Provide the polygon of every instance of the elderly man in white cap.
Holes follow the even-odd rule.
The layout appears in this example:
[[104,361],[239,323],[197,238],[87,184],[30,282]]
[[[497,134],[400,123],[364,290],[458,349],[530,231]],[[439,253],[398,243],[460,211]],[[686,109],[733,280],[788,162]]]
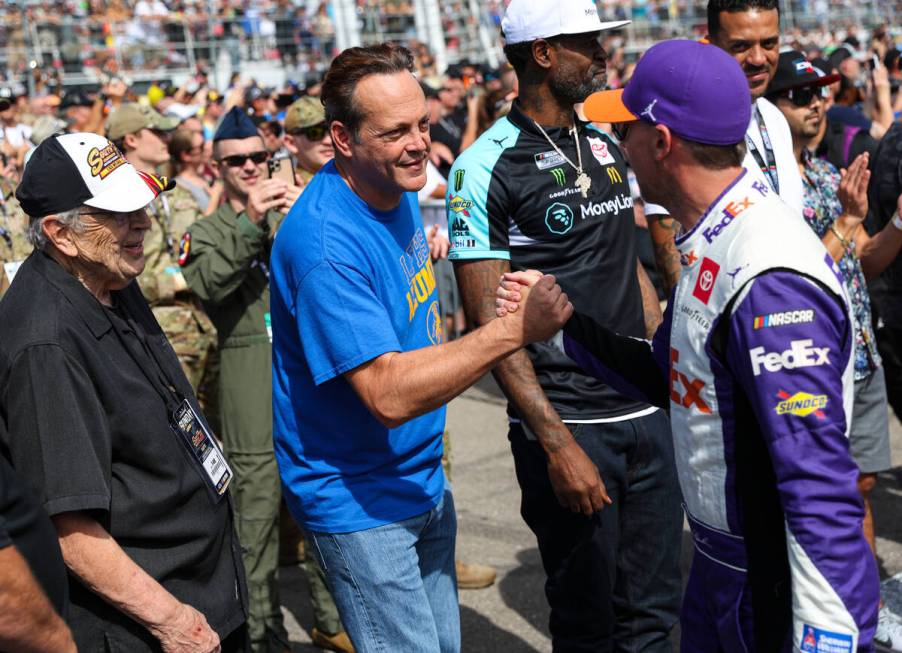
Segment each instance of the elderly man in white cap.
[[30,483],[53,521],[69,576],[69,622],[78,650],[93,651],[236,653],[246,651],[247,592],[229,487],[233,476],[173,351],[135,281],[145,267],[144,237],[151,225],[145,206],[173,186],[169,180],[136,170],[110,141],[94,133],[52,135],[34,151],[15,195],[29,218],[27,236],[36,249],[21,266],[0,308],[0,414],[9,435],[2,443],[19,475]]
[[[573,301],[587,308],[595,321],[642,339],[661,321],[657,298],[636,256],[632,203],[624,159],[613,139],[578,117],[573,107],[606,86],[606,54],[601,41],[605,31],[622,27],[627,21],[602,23],[592,1],[512,0],[504,19],[505,53],[518,75],[520,94],[511,111],[459,157],[449,178],[448,220],[456,274],[469,320],[482,325],[494,319],[493,296],[499,275],[512,269],[538,268],[554,274]],[[624,396],[589,376],[547,344],[536,344],[498,363],[493,373],[509,399],[510,441],[522,494],[521,514],[536,536],[547,577],[544,590],[551,608],[550,627],[555,651],[670,650],[669,631],[677,619],[680,586],[679,555],[682,518],[668,422],[662,411]]]

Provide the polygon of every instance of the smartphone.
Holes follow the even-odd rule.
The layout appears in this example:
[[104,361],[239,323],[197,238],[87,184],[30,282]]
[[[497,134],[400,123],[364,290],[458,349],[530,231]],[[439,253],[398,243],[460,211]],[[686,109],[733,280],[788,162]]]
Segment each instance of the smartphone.
[[276,179],[280,179],[291,185],[296,185],[296,181],[294,169],[290,158],[284,157],[280,158],[272,158],[268,160],[269,174],[270,178]]

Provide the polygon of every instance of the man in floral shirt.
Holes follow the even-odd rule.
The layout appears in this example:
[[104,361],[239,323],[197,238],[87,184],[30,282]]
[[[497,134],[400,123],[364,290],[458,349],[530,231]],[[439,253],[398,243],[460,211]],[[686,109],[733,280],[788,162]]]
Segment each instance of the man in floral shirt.
[[[826,111],[828,85],[838,80],[838,75],[823,76],[799,51],[789,51],[780,54],[777,72],[767,91],[767,96],[786,117],[792,135],[794,152],[804,182],[803,217],[820,238],[842,272],[856,326],[854,405],[850,433],[850,449],[860,471],[858,484],[865,506],[864,532],[876,556],[876,547],[869,495],[876,483],[876,474],[891,467],[886,386],[873,328],[866,278],[878,275],[897,254],[902,243],[902,222],[897,218],[871,239],[861,224],[868,210],[867,189],[870,176],[867,153],[860,155],[842,174],[830,163],[812,156],[807,146],[821,133]],[[902,651],[902,621],[884,606],[880,611],[875,640],[883,646],[883,650]]]

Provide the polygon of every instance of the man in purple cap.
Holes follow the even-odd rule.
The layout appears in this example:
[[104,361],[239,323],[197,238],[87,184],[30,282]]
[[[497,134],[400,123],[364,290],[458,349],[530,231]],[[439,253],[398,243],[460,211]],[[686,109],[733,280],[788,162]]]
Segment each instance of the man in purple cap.
[[[614,123],[641,185],[684,227],[677,243],[685,267],[659,329],[651,342],[618,335],[576,312],[553,342],[586,370],[634,396],[669,409],[681,488],[696,551],[682,609],[682,652],[789,651],[870,651],[877,619],[878,575],[862,530],[863,509],[847,435],[851,407],[854,327],[839,272],[816,236],[766,183],[742,168],[750,109],[748,85],[739,65],[722,51],[689,41],[668,41],[652,47],[639,63],[626,90],[595,93],[584,106],[589,119]],[[499,312],[510,311],[535,273],[510,274],[499,292]]]

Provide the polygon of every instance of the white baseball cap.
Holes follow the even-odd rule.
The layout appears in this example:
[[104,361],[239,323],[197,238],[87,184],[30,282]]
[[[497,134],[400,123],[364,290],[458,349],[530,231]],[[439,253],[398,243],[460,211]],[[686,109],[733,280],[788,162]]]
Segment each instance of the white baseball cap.
[[40,217],[65,211],[84,205],[116,212],[131,212],[146,206],[161,193],[174,187],[175,183],[167,178],[137,171],[125,158],[115,145],[105,138],[93,133],[53,134],[36,148],[25,167],[16,195],[23,210],[31,217]]
[[568,34],[577,34],[614,29],[630,24],[629,20],[602,22],[598,15],[597,7],[594,0],[511,0],[501,23],[506,44],[526,42]]

